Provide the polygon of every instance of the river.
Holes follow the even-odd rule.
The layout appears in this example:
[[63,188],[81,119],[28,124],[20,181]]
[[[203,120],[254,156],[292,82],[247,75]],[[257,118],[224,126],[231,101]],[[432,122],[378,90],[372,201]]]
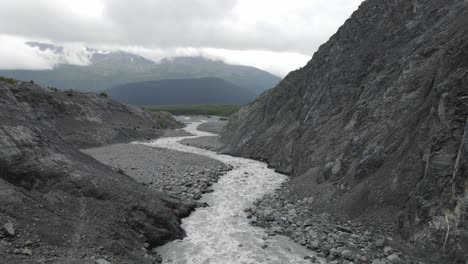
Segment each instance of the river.
[[315,256],[314,252],[295,243],[287,237],[278,235],[269,237],[262,228],[251,226],[243,210],[252,206],[253,202],[280,187],[287,177],[269,169],[265,163],[248,159],[219,154],[214,152],[184,145],[178,142],[184,139],[205,136],[213,136],[214,134],[197,130],[197,127],[205,121],[189,123],[184,129],[195,136],[161,138],[145,144],[154,147],[165,148],[207,156],[233,166],[233,170],[222,176],[218,182],[212,186],[214,192],[204,195],[201,201],[208,203],[209,207],[198,209],[182,221],[182,226],[188,235],[184,239],[171,242],[157,249],[165,263],[188,264],[246,264],[263,263],[268,264],[311,263],[309,259],[305,261],[304,256]]

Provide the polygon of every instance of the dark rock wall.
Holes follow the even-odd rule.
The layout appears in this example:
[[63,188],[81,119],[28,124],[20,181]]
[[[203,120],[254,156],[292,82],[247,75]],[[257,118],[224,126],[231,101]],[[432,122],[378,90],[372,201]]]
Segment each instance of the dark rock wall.
[[468,2],[460,0],[369,0],[364,2],[329,41],[320,47],[311,60],[304,68],[291,73],[274,89],[263,94],[253,103],[243,108],[232,118],[222,137],[225,152],[266,160],[279,171],[293,175],[292,184],[298,197],[316,196],[315,210],[333,212],[346,218],[366,220],[375,225],[392,225],[410,241],[417,241],[418,252],[430,253],[439,252],[456,262],[467,258],[467,209],[466,132],[468,109]]
[[[21,246],[28,239],[34,244],[32,257],[25,258],[20,255],[10,253],[4,248],[6,244],[1,244],[0,257],[2,263],[37,263],[49,259],[49,263],[83,263],[84,259],[93,256],[110,255],[116,257],[117,262],[126,261],[133,263],[153,263],[143,257],[145,251],[139,252],[140,248],[156,246],[185,235],[179,224],[179,218],[188,214],[190,208],[161,193],[154,192],[137,183],[128,176],[114,172],[112,168],[104,165],[84,154],[63,139],[58,132],[57,124],[66,119],[74,125],[84,122],[107,123],[112,114],[126,113],[137,120],[151,120],[142,113],[111,102],[94,96],[76,95],[82,97],[83,103],[52,97],[48,92],[28,83],[8,84],[0,82],[0,223],[12,222],[17,230],[17,236],[8,240],[16,246]],[[96,142],[107,142],[113,138],[108,137]],[[72,118],[82,118],[74,123]]]

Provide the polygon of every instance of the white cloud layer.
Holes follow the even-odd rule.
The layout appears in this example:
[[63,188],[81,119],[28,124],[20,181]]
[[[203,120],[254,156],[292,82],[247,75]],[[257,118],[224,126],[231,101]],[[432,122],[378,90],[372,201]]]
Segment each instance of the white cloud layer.
[[23,65],[30,68],[44,67],[44,59],[32,56],[35,52],[28,48],[22,47],[16,51],[11,49],[12,36],[30,40],[46,39],[54,43],[83,43],[90,46],[111,46],[126,49],[139,49],[149,53],[167,52],[166,56],[175,51],[187,51],[221,57],[232,63],[246,63],[279,73],[283,75],[288,71],[303,65],[323,42],[327,40],[358,6],[362,0],[292,0],[286,1],[264,0],[104,0],[0,0],[0,35],[11,40],[9,43],[1,42],[0,57],[9,52],[12,60],[0,62],[0,67],[17,67]]

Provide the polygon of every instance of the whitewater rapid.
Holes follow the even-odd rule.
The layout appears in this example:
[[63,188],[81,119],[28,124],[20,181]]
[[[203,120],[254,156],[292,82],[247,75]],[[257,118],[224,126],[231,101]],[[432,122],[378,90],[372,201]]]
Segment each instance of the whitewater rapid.
[[315,256],[314,252],[295,243],[289,238],[278,235],[268,237],[262,228],[251,226],[243,210],[252,206],[253,202],[280,187],[281,183],[285,181],[287,177],[267,168],[266,164],[259,161],[219,154],[211,151],[184,145],[178,142],[185,139],[216,135],[208,132],[199,131],[197,127],[205,121],[189,123],[184,129],[194,136],[161,138],[151,142],[139,143],[154,147],[170,149],[197,154],[212,158],[233,166],[233,170],[221,177],[217,183],[212,186],[214,192],[204,195],[201,201],[208,203],[209,207],[198,209],[182,221],[182,226],[188,235],[184,239],[171,242],[156,249],[163,259],[163,263],[192,264],[252,264],[263,263],[268,264],[311,263],[307,260],[303,260],[305,256]]

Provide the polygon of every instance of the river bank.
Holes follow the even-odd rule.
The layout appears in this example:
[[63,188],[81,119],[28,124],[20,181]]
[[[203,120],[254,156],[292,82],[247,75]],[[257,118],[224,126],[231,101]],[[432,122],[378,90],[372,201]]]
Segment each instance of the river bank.
[[83,150],[83,152],[91,156],[99,161],[112,167],[116,170],[129,176],[138,182],[152,189],[166,193],[187,203],[196,204],[200,205],[197,201],[201,198],[204,193],[212,192],[211,186],[218,181],[219,177],[225,174],[231,167],[212,159],[199,155],[181,152],[173,150],[152,147],[139,144],[116,144],[97,148]]
[[[390,227],[382,226],[378,229],[371,228],[363,223],[342,221],[328,213],[322,213],[312,210],[314,206],[314,197],[309,197],[299,200],[295,199],[295,195],[291,191],[293,182],[286,181],[273,193],[268,194],[255,201],[254,206],[244,209],[247,218],[253,226],[258,226],[265,229],[268,236],[284,235],[289,237],[299,244],[318,252],[318,256],[326,259],[327,263],[341,263],[345,264],[356,263],[371,263],[376,264],[399,263],[423,263],[416,260],[399,250],[405,247],[402,241],[387,235],[391,232]],[[180,143],[200,148],[217,151],[222,147],[218,136],[205,136],[203,137],[182,140]],[[222,131],[224,124],[213,122],[201,124],[200,129],[206,128],[215,133]]]

